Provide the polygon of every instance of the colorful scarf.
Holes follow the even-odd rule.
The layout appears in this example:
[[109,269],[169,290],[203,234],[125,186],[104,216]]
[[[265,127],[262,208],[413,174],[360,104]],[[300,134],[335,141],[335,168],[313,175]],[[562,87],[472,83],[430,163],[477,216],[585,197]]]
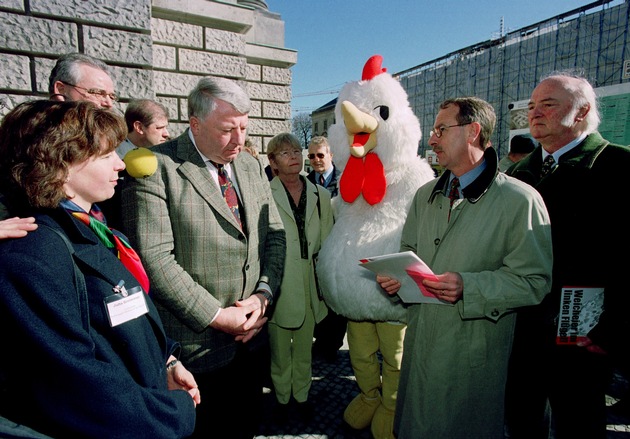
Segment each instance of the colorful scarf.
[[111,229],[106,225],[104,216],[98,207],[94,205],[89,215],[82,210],[78,210],[69,203],[64,203],[64,206],[69,213],[90,228],[107,248],[112,250],[127,269],[138,281],[144,290],[148,294],[150,285],[146,272],[138,255],[133,249],[124,235],[115,229]]

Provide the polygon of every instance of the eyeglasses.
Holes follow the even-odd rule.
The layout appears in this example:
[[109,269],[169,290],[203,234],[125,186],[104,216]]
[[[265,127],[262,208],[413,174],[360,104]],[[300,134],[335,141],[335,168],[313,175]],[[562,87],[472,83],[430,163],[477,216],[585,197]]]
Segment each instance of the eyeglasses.
[[309,154],[308,155],[309,160],[313,160],[316,157],[321,160],[322,159],[325,157],[325,154],[321,153],[311,154],[313,153]]
[[84,90],[88,94],[101,99],[104,99],[108,97],[113,101],[117,101],[118,97],[116,93],[109,93],[102,89],[89,88],[89,89],[62,81],[59,81],[66,85],[73,87],[77,89]]
[[285,158],[287,158],[291,156],[302,156],[302,151],[300,150],[295,149],[293,150],[288,150],[277,153],[278,156]]
[[430,132],[430,136],[434,136],[437,138],[441,138],[445,130],[452,127],[457,127],[462,126],[469,125],[473,122],[469,122],[467,123],[451,125],[446,125],[435,128],[431,131]]

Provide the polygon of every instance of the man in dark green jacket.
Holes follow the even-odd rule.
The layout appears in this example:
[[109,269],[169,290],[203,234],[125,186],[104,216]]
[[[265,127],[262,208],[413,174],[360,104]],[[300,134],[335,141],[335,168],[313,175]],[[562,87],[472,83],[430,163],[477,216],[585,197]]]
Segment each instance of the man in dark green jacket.
[[[532,93],[528,115],[531,135],[541,144],[529,156],[512,166],[507,173],[535,187],[543,197],[551,219],[554,259],[552,291],[540,305],[519,310],[508,384],[506,413],[512,438],[547,438],[549,431],[549,418],[545,416],[545,405],[549,401],[557,439],[583,437],[595,439],[606,437],[606,418],[605,393],[611,377],[611,367],[617,359],[626,361],[628,344],[630,297],[627,279],[623,275],[629,264],[630,229],[618,206],[627,189],[627,173],[630,169],[630,148],[608,143],[597,131],[600,121],[595,92],[586,79],[568,74],[555,74],[542,80]],[[597,323],[586,336],[573,345],[561,345],[556,341],[561,291],[565,287],[603,287],[604,309]]]

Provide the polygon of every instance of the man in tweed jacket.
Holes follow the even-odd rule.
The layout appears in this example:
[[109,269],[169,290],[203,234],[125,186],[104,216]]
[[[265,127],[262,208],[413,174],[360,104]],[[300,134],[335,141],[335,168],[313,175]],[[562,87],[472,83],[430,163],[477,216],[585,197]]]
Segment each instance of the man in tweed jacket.
[[[188,98],[189,128],[177,138],[153,148],[158,160],[158,170],[149,177],[129,182],[123,190],[123,213],[125,230],[139,250],[151,282],[150,293],[158,305],[167,334],[182,344],[181,362],[194,373],[202,395],[202,403],[198,407],[195,437],[209,437],[216,432],[216,422],[230,426],[232,438],[251,438],[256,434],[257,418],[261,411],[263,375],[267,368],[264,346],[267,342],[265,310],[270,304],[282,278],[286,245],[284,229],[265,174],[260,162],[248,154],[239,154],[244,144],[251,102],[243,90],[234,82],[226,79],[206,77],[201,79]],[[218,181],[218,166],[223,165],[238,195],[241,226],[223,197]]]

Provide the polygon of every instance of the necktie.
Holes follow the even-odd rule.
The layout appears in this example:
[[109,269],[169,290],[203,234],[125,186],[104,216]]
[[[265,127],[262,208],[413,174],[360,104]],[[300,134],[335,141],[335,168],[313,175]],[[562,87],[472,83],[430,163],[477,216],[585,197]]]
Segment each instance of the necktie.
[[92,210],[90,215],[84,212],[73,211],[69,212],[76,218],[88,226],[97,236],[102,243],[108,248],[114,250],[116,255],[127,269],[138,281],[146,293],[148,293],[150,284],[146,272],[138,255],[130,245],[125,236],[118,232],[111,229],[105,224],[97,219],[94,215],[99,216],[99,211]]
[[224,165],[220,164],[213,164],[217,167],[218,173],[218,178],[222,193],[223,196],[230,210],[234,216],[240,226],[242,227],[239,211],[238,200],[237,194],[229,177],[225,169]]
[[320,174],[319,180],[319,184],[322,186],[326,185],[325,184],[325,180],[323,174]]
[[450,222],[450,213],[452,209],[455,199],[459,199],[460,195],[459,188],[460,187],[459,180],[456,176],[455,178],[453,178],[450,184],[450,188],[448,196],[450,200],[449,219]]
[[548,174],[554,167],[555,165],[555,161],[554,157],[550,154],[544,160],[542,165],[540,177],[542,178]]

